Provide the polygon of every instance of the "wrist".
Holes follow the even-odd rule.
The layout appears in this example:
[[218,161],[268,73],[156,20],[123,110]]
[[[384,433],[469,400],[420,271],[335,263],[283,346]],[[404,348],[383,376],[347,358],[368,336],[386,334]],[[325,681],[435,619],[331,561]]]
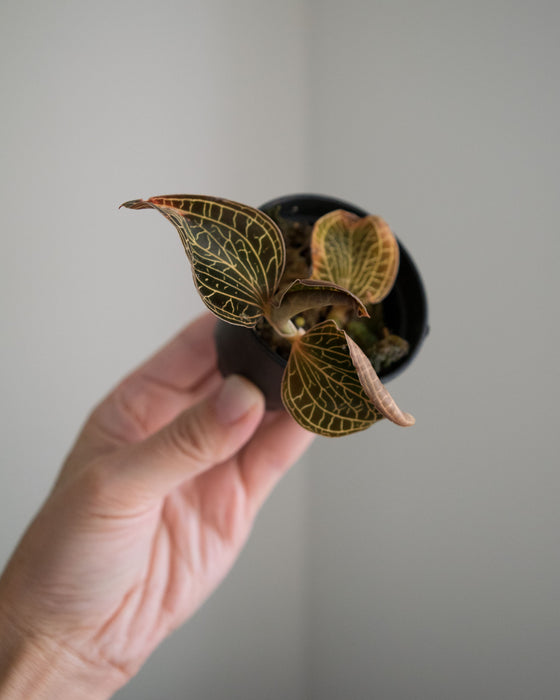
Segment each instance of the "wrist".
[[115,669],[99,668],[93,666],[54,641],[18,629],[0,610],[0,700],[64,700],[68,697],[77,700],[105,700],[111,697],[126,680],[123,675]]

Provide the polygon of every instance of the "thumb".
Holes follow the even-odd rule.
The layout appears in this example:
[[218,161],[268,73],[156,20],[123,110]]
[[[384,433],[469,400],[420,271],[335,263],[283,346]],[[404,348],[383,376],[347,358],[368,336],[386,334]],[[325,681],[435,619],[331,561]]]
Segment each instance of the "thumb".
[[264,398],[259,389],[246,379],[236,375],[226,378],[218,392],[182,413],[169,424],[143,442],[129,446],[121,456],[121,463],[115,471],[124,481],[123,485],[130,495],[147,496],[156,500],[165,496],[178,485],[233,456],[249,439],[259,424],[264,412]]

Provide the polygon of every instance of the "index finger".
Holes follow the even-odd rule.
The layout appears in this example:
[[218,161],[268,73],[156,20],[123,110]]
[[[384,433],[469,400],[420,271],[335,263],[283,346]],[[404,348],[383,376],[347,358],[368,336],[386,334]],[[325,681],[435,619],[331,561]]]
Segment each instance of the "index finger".
[[180,413],[188,408],[217,386],[220,380],[213,332],[216,320],[212,314],[206,313],[190,324],[154,355],[124,379],[93,412],[90,422],[100,428],[105,437],[111,437],[119,443],[130,443],[145,439],[171,421]]
[[135,382],[139,377],[159,383],[179,392],[186,392],[191,390],[216,367],[216,353],[213,333],[216,322],[216,317],[208,312],[199,317],[180,332],[170,341],[127,377],[124,382]]

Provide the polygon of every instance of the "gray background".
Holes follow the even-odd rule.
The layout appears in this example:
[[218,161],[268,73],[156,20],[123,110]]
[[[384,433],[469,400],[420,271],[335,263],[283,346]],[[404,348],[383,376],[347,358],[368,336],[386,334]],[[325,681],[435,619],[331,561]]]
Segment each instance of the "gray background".
[[346,198],[386,218],[417,261],[428,287],[432,332],[417,361],[391,388],[401,405],[415,414],[418,425],[406,431],[384,423],[347,440],[320,440],[271,497],[235,570],[204,608],[154,654],[134,681],[117,695],[121,700],[328,699],[557,698],[560,692],[560,535],[557,410],[559,333],[557,324],[560,83],[557,3],[319,0],[142,2],[3,0],[0,9],[1,390],[0,561],[4,561],[41,501],[87,411],[120,376],[201,310],[178,240],[164,219],[115,209],[125,199],[177,191],[212,193],[255,204],[287,192],[316,191]]

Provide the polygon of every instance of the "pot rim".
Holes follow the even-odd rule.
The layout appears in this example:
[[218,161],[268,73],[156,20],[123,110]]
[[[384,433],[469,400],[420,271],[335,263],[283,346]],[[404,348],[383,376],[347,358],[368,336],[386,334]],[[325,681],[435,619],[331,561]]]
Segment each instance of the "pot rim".
[[[419,271],[412,257],[397,235],[395,235],[399,246],[400,257],[399,270],[393,288],[389,294],[381,303],[382,305],[391,299],[391,295],[397,295],[397,284],[402,270],[402,277],[406,274],[410,284],[414,289],[415,316],[420,320],[420,327],[411,343],[408,337],[411,346],[410,350],[406,356],[385,371],[380,371],[379,376],[385,383],[395,378],[409,366],[418,354],[429,332],[428,303],[426,289]],[[277,197],[266,202],[258,207],[262,212],[279,206],[285,208],[291,206],[291,211],[283,211],[282,216],[294,219],[298,216],[312,216],[318,218],[315,212],[306,213],[305,208],[323,203],[329,206],[328,212],[337,209],[344,209],[362,217],[369,216],[370,212],[342,198],[314,193],[295,193]],[[257,333],[253,331],[259,340],[272,355],[282,361],[285,367],[286,361],[271,350]]]

